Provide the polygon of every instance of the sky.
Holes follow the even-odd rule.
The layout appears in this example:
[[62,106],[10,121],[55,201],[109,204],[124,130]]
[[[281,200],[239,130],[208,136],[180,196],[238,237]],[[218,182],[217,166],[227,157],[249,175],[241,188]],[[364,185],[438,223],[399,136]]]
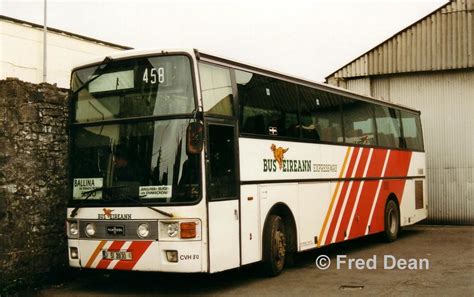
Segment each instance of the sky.
[[[448,0],[295,0],[288,1],[272,0],[176,0],[172,1],[158,0],[115,1],[109,0],[83,1],[47,0],[47,24],[52,27],[90,37],[139,49],[164,48],[194,48],[231,59],[322,83],[328,75],[395,34],[445,4]],[[0,0],[0,14],[43,25],[44,0]]]

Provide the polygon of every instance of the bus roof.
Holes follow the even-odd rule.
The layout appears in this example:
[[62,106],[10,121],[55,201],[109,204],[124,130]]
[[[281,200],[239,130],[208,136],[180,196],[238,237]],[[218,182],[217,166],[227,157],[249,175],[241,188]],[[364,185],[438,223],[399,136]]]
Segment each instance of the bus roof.
[[[135,49],[130,49],[132,50],[127,50],[115,52],[107,56],[108,57],[119,60],[133,57],[150,56],[148,55],[163,54],[170,53],[170,54],[179,52],[188,54],[194,56],[194,49],[139,49],[141,50]],[[72,71],[78,70],[77,69],[95,65],[101,63],[106,56],[99,56],[97,57],[75,66]]]
[[[216,55],[200,51],[196,49],[153,49],[133,50],[135,49],[117,52],[109,55],[110,58],[119,60],[134,57],[148,56],[156,54],[168,54],[181,53],[196,57],[196,59],[220,64],[233,67],[241,70],[254,72],[280,79],[313,87],[357,100],[365,101],[411,111],[412,112],[420,113],[420,111],[407,106],[379,99],[371,96],[363,95],[338,87],[323,83],[321,83],[298,77],[287,74],[234,60],[227,59]],[[73,68],[72,71],[89,66],[101,63],[104,57],[96,58]]]

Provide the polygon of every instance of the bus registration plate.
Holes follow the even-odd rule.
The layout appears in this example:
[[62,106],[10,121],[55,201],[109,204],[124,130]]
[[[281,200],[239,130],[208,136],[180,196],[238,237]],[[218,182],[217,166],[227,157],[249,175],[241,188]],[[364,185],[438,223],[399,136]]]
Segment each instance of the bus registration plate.
[[103,259],[110,260],[132,260],[132,252],[122,251],[107,251],[103,250],[102,253]]

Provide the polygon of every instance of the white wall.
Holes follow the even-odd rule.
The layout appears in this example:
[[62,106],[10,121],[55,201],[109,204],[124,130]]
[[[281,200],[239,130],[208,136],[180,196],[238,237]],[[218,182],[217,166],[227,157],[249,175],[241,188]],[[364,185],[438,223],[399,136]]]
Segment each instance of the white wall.
[[[43,81],[43,32],[41,29],[0,19],[0,79],[4,79],[7,77],[16,77],[21,80],[35,83],[39,83]],[[70,70],[75,66],[99,56],[104,56],[114,52],[121,51],[121,48],[109,46],[82,39],[68,35],[52,32],[48,32],[47,41],[48,46],[47,51],[47,82],[52,83],[57,83],[58,87],[69,88]]]

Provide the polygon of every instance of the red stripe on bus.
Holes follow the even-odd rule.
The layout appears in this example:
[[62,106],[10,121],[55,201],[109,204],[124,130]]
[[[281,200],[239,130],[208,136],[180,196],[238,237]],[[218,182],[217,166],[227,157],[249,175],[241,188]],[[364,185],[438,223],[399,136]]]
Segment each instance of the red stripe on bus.
[[[347,199],[346,206],[344,210],[336,237],[336,242],[343,241],[345,237],[352,212],[360,185],[362,181],[354,181],[352,185],[351,190]],[[356,172],[355,177],[359,178],[363,177],[364,172],[368,159],[370,149],[364,149],[361,154],[361,155]]]
[[[107,250],[110,251],[119,251],[121,247],[125,244],[125,241],[114,241]],[[107,268],[112,261],[113,260],[106,259],[102,259],[98,264],[96,267],[98,269],[107,269]]]
[[[397,197],[399,205],[401,205],[404,190],[406,182],[406,179],[399,179],[395,180],[383,180],[381,188],[373,216],[370,228],[370,233],[382,232],[384,229],[384,218],[385,204],[388,197],[392,192]],[[391,151],[387,166],[385,177],[402,176],[407,176],[412,155],[412,152],[406,151]]]
[[[344,181],[333,216],[330,224],[328,229],[324,244],[330,244],[332,241],[333,234],[339,217],[339,213],[341,210],[344,199],[349,185],[349,181]],[[345,178],[351,177],[359,152],[360,147],[355,147],[353,150],[347,171],[344,177]]]
[[388,174],[385,175],[387,176],[407,176],[412,154],[412,152],[408,151],[392,151],[387,165],[389,170],[388,169]]
[[[369,218],[372,205],[374,201],[379,181],[377,180],[365,180],[362,190],[359,202],[348,238],[350,239],[365,235],[366,228]],[[381,178],[384,163],[388,150],[384,149],[374,149],[369,167],[366,176],[372,178]]]
[[131,261],[127,260],[122,260],[117,263],[114,268],[114,270],[132,270],[133,268],[137,263],[149,247],[151,245],[152,241],[134,241],[130,246],[127,251],[132,253],[132,259]]

